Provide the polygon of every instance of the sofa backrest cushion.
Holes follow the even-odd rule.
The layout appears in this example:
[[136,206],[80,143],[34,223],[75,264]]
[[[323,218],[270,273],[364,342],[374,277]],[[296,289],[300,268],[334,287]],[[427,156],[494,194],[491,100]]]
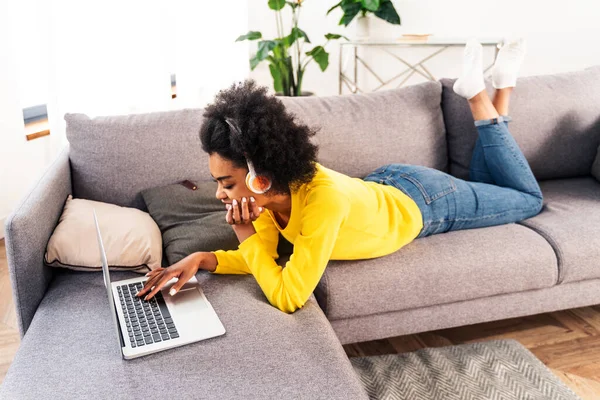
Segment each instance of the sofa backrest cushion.
[[447,171],[447,150],[444,125],[440,102],[441,96],[441,84],[437,82],[426,82],[420,84],[378,92],[319,97],[288,97],[282,98],[287,110],[291,111],[304,123],[312,127],[319,127],[321,131],[315,136],[320,147],[319,154],[320,164],[353,177],[363,177],[383,165],[391,163],[406,163],[423,165],[441,170]]
[[65,114],[67,125],[66,132],[70,148],[70,157],[74,197],[105,202],[130,207],[147,210],[141,195],[142,190],[186,180],[207,181],[211,179],[208,167],[208,156],[202,151],[198,133],[202,117],[202,109],[183,109],[183,110],[114,116],[105,116],[90,118],[83,114]]
[[[600,66],[594,66],[578,71],[536,76],[520,77],[510,99],[509,114],[512,118],[509,129],[528,161],[534,174],[538,180],[564,178],[589,175],[600,140]],[[467,100],[457,95],[452,89],[455,79],[440,79],[443,86],[442,107],[448,139],[449,163],[449,173],[463,179],[468,179],[470,159],[477,137],[477,130]],[[494,91],[490,80],[486,78],[486,89],[492,100]]]
[[[171,111],[90,118],[84,114],[65,114],[69,144],[74,197],[106,202],[147,210],[139,192],[149,188],[171,184],[187,179],[200,183],[211,179],[208,163],[208,155],[202,151],[199,136],[203,109],[184,109]],[[318,97],[280,97],[287,110],[295,114],[297,121],[318,129],[318,134],[311,139],[319,146],[319,163],[350,176],[362,178],[382,165],[390,163],[408,163],[428,166],[442,170],[447,169],[447,152],[444,126],[440,102],[442,86],[439,82],[428,82],[407,87],[373,93]]]

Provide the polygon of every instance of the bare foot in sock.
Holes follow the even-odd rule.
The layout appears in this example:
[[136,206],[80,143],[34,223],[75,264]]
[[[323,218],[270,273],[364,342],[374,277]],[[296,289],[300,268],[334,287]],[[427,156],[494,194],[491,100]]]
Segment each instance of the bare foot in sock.
[[482,47],[478,40],[474,38],[470,38],[467,42],[464,49],[463,58],[463,68],[461,76],[456,80],[453,86],[454,91],[459,95],[467,99],[470,99],[485,89],[485,85],[483,76],[482,57]]
[[521,37],[517,38],[504,38],[504,44],[499,51],[494,65],[492,71],[492,82],[494,87],[498,89],[508,87],[515,87],[520,67],[524,58],[526,51],[526,46],[525,39]]

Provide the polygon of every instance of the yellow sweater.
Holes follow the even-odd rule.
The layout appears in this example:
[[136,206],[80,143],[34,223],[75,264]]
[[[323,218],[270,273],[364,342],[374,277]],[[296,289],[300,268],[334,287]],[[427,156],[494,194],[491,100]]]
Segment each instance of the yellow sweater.
[[[422,215],[417,205],[411,198],[395,187],[350,177],[327,168],[317,163],[317,174],[310,183],[302,185],[298,191],[291,194],[291,214],[287,226],[282,230],[270,210],[265,210],[253,224],[257,232],[241,243],[237,250],[214,251],[218,264],[214,273],[221,274],[252,274],[271,304],[286,312],[293,312],[304,305],[322,277],[329,260],[345,260],[374,258],[393,253],[416,238],[423,227]],[[279,232],[293,245],[293,253],[283,269],[276,263]]]

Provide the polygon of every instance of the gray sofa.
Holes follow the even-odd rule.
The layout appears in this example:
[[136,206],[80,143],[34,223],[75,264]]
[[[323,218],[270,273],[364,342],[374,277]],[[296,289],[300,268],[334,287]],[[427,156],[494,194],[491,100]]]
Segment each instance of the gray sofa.
[[[252,399],[257,398],[358,399],[367,397],[342,348],[344,344],[589,305],[600,303],[600,239],[600,184],[589,174],[600,140],[600,65],[580,71],[520,78],[512,99],[510,129],[528,159],[545,196],[542,213],[520,223],[440,234],[416,240],[393,254],[371,260],[331,261],[315,293],[303,308],[288,315],[270,306],[252,276],[216,276],[201,271],[196,276],[227,330],[227,335],[126,362],[120,358],[100,274],[54,269],[42,265],[44,250],[68,195],[144,209],[140,190],[186,179],[209,181],[207,157],[200,149],[198,134],[202,110],[192,109],[135,115],[90,118],[79,114],[66,115],[69,145],[6,221],[7,256],[22,343],[0,389],[1,399],[77,398],[161,398]],[[468,180],[468,167],[477,132],[466,101],[453,93],[451,78],[382,92],[328,97],[282,98],[287,108],[306,124],[322,127],[315,139],[320,146],[320,163],[354,177],[363,177],[381,165],[394,162],[426,165]],[[136,273],[114,272],[113,280],[134,277]],[[282,266],[288,258],[277,260]]]

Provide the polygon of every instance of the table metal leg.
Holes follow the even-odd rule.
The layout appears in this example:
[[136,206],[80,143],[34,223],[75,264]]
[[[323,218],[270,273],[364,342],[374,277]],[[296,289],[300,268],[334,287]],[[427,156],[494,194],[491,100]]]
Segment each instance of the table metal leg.
[[[356,89],[358,86],[357,75],[357,46],[355,46],[353,47],[354,53],[354,85]],[[356,90],[351,91],[354,93],[356,93]]]
[[[358,65],[359,61],[381,84],[371,91],[377,91],[403,75],[408,74],[400,83],[398,87],[403,86],[411,76],[417,73],[429,81],[437,81],[437,79],[428,69],[424,63],[451,47],[454,45],[448,45],[440,44],[441,48],[414,64],[408,62],[401,57],[382,46],[381,50],[388,54],[398,61],[402,63],[408,68],[390,79],[385,81],[379,76],[368,62],[358,55],[358,45],[352,45],[353,67],[353,82],[349,77],[344,74],[345,65],[342,65],[342,51],[343,45],[340,49],[340,69],[338,91],[342,95],[343,84],[346,84],[352,93],[365,92],[358,87]],[[499,49],[498,44],[494,44],[494,59],[491,65],[484,69],[484,76],[493,66],[497,58]],[[483,46],[489,46],[489,43]]]
[[339,63],[338,78],[338,94],[342,95],[342,84],[343,68],[342,64],[343,54],[343,50],[344,46],[339,46],[339,53],[338,60],[339,58],[338,65]]

